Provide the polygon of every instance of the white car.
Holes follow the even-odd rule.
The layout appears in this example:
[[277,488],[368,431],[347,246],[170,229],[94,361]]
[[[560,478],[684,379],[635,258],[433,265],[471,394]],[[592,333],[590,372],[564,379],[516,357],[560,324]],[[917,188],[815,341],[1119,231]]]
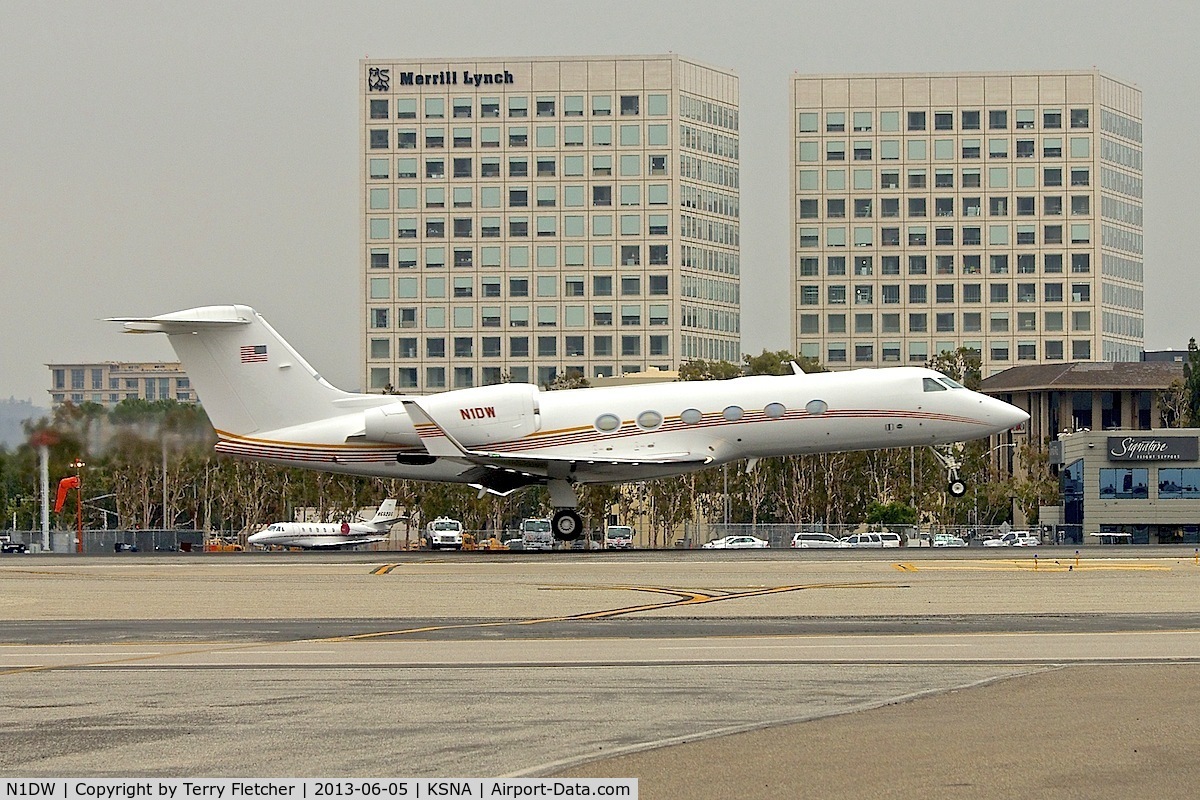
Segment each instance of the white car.
[[798,532],[792,538],[790,546],[794,548],[848,548],[848,544],[828,533],[812,532]]
[[753,536],[745,535],[729,536],[713,540],[701,546],[705,549],[734,549],[765,548],[769,548],[769,542]]
[[845,542],[847,547],[862,548],[881,548],[885,546],[879,533],[864,533],[862,534],[853,534],[841,540]]
[[1040,545],[1040,538],[1026,530],[1018,530],[1006,533],[999,537],[985,540],[982,544],[989,547],[1010,546],[1024,546],[1035,547]]
[[964,547],[968,546],[966,541],[960,537],[950,534],[935,534],[932,541],[932,547]]

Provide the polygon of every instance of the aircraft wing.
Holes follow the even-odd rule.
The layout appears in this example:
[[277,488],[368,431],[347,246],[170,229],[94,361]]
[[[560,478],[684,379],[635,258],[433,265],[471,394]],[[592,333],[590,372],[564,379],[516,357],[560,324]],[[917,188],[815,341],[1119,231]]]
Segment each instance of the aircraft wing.
[[403,403],[423,444],[431,456],[458,461],[471,468],[464,474],[471,484],[502,495],[528,485],[534,484],[553,474],[571,474],[583,466],[592,476],[612,470],[614,480],[640,479],[642,472],[648,478],[658,476],[657,465],[705,465],[713,460],[710,456],[684,452],[645,454],[634,457],[585,454],[565,456],[519,455],[489,450],[467,449],[414,400],[406,398]]
[[336,549],[371,543],[387,541],[387,537],[378,536],[370,537],[329,535],[307,537],[302,536],[290,537],[285,546],[298,547],[309,549]]

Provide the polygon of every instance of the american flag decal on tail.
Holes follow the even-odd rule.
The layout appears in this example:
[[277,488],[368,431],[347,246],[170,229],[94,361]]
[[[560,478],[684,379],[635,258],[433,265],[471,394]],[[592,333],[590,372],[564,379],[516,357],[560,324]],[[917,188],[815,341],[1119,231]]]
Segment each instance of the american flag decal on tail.
[[240,347],[240,359],[241,363],[265,362],[268,360],[266,345],[249,345]]

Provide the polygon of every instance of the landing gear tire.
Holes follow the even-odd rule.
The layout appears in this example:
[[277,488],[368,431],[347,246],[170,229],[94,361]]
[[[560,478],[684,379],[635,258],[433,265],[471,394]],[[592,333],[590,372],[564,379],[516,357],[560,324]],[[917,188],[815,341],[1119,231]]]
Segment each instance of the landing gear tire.
[[561,509],[554,514],[551,524],[555,538],[562,541],[574,541],[582,535],[583,523],[581,516],[572,509]]
[[965,495],[966,491],[966,486],[964,482],[960,480],[952,480],[948,486],[948,491],[950,495],[957,498]]

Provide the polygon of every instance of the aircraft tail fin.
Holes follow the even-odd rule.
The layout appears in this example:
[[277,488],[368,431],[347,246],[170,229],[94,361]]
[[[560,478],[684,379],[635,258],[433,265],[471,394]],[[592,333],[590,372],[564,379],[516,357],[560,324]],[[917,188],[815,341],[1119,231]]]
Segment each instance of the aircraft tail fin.
[[367,521],[367,524],[373,525],[381,529],[385,529],[403,517],[397,513],[397,500],[392,498],[384,500],[380,505],[374,517]]
[[166,333],[216,431],[241,435],[284,428],[317,420],[335,414],[334,401],[351,396],[326,382],[255,310],[243,304],[199,307],[148,318],[114,318],[107,321],[122,322],[129,333]]

